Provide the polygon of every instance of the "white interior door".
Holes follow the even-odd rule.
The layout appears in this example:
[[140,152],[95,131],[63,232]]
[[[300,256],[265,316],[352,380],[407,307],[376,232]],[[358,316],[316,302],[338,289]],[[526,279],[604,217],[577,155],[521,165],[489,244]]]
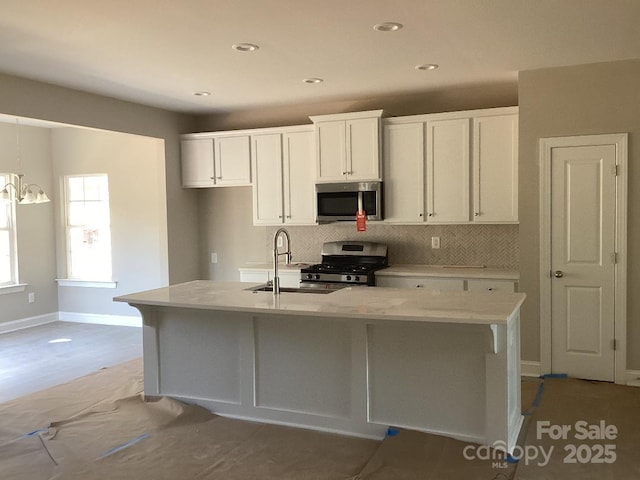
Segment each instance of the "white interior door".
[[615,372],[615,270],[616,232],[616,145],[603,145],[563,146],[551,148],[551,365],[553,373],[565,373],[573,377],[607,381],[613,381]]

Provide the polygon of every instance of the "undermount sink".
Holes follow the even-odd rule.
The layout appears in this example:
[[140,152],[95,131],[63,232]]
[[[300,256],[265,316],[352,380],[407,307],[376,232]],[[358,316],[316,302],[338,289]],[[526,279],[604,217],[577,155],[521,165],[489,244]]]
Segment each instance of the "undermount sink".
[[[324,294],[328,294],[336,291],[336,289],[316,288],[301,288],[281,287],[280,290],[281,293],[301,293]],[[244,290],[255,292],[273,292],[273,285],[264,284],[256,287],[251,287]]]

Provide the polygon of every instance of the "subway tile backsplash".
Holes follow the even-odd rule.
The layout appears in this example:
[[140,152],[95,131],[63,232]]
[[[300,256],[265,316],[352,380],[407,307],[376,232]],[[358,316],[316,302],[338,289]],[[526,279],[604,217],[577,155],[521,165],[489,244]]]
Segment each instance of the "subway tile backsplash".
[[[366,232],[356,232],[355,223],[334,223],[314,226],[286,226],[291,237],[293,261],[302,261],[319,262],[322,243],[327,241],[348,240],[360,240],[386,243],[389,248],[389,264],[473,265],[482,265],[513,269],[518,269],[519,256],[518,239],[518,225],[433,225],[399,226],[369,223]],[[272,239],[277,227],[268,227],[265,257],[270,260],[273,246]],[[431,249],[431,236],[440,236],[441,249]]]

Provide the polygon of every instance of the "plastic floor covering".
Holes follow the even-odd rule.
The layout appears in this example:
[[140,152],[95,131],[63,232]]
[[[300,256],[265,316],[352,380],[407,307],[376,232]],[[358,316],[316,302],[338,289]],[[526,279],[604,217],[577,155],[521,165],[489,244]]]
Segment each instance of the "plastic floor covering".
[[[0,405],[0,480],[103,479],[177,479],[406,480],[465,479],[490,480],[572,478],[623,479],[640,478],[639,462],[634,457],[640,442],[636,410],[640,411],[640,389],[566,379],[525,379],[522,385],[526,419],[519,448],[520,458],[507,458],[500,452],[440,436],[400,429],[390,429],[387,438],[378,441],[231,419],[215,415],[204,409],[167,398],[145,402],[142,392],[142,362],[136,360]],[[603,415],[607,424],[618,422],[619,436],[614,440],[616,457],[613,463],[565,463],[565,444],[578,442],[571,436],[563,443],[550,437],[555,425],[570,424],[580,421],[598,425]],[[546,464],[541,466],[542,448],[545,454],[552,445],[554,449]],[[536,438],[538,421],[547,426],[541,439]],[[617,415],[611,412],[617,401],[625,407]],[[579,447],[579,462],[586,458],[585,448]],[[592,445],[603,444],[605,440],[591,440]],[[539,452],[538,460],[529,458]]]

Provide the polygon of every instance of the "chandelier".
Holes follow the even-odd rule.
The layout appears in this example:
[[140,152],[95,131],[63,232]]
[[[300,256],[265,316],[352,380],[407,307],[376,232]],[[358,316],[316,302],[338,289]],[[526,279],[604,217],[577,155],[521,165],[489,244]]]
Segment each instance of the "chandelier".
[[[11,181],[6,184],[0,192],[0,201],[9,201],[14,200],[20,204],[34,204],[50,202],[50,199],[39,185],[25,182],[23,178],[25,174],[19,173],[9,173]],[[20,154],[19,122],[16,117],[16,146],[18,169],[21,165]]]

